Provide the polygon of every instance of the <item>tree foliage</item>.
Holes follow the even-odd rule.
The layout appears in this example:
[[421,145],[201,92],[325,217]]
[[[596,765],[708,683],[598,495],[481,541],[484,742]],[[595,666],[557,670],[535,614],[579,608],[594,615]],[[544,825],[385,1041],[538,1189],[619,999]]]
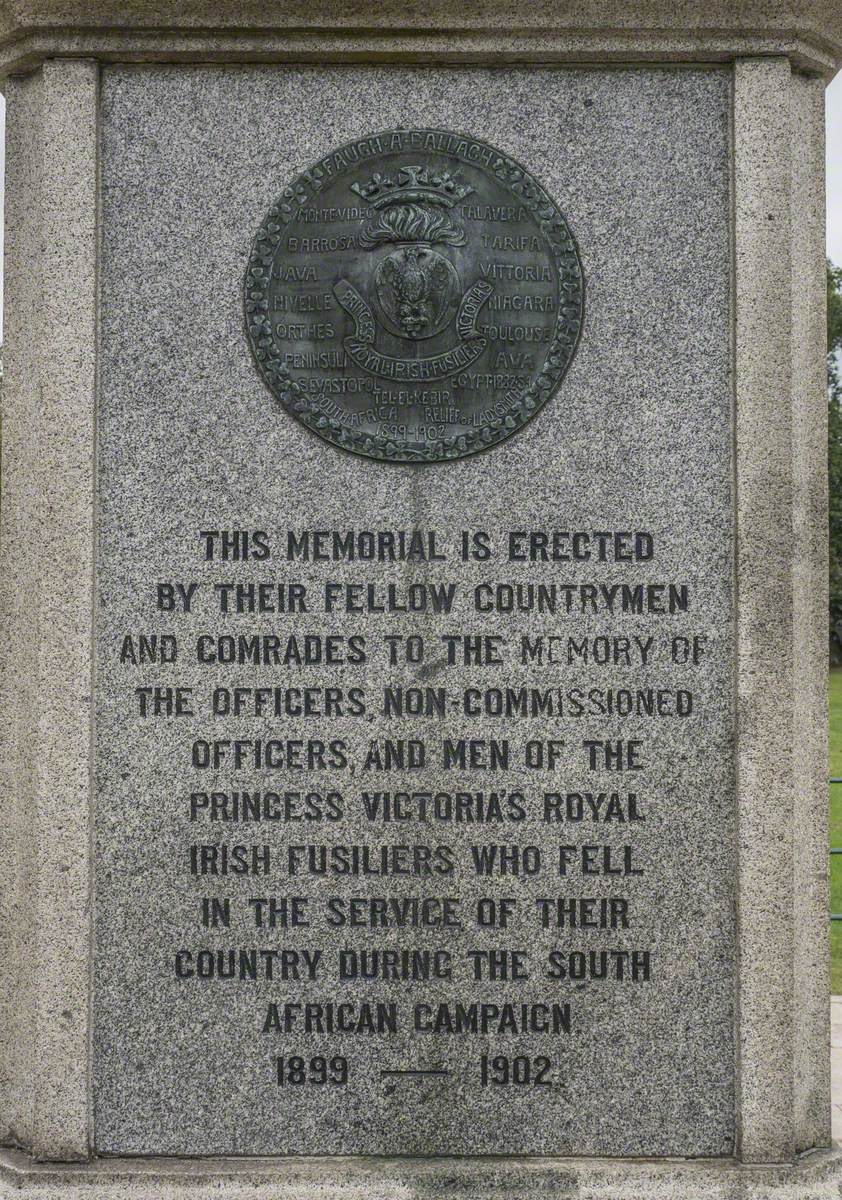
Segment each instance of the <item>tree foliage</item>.
[[829,515],[829,573],[830,593],[829,614],[831,659],[836,662],[842,661],[842,370],[839,363],[842,358],[842,269],[827,262],[827,335]]

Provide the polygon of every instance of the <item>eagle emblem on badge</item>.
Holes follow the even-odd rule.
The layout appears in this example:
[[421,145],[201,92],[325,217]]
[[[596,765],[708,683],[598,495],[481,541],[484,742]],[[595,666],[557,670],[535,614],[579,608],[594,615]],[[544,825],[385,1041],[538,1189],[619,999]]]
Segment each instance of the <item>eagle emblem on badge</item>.
[[460,296],[460,280],[455,268],[448,260],[425,245],[410,245],[393,253],[380,263],[375,274],[376,290],[380,311],[387,327],[401,336],[414,340],[433,337],[451,322],[457,309]]

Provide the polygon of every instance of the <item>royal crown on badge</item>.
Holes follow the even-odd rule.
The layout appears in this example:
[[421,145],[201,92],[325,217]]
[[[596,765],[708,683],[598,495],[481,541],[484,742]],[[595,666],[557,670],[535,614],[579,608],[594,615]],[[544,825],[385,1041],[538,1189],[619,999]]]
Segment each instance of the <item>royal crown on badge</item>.
[[375,174],[366,182],[355,182],[350,185],[352,191],[373,208],[380,209],[387,205],[417,203],[430,204],[441,207],[451,207],[473,192],[473,188],[459,181],[447,171],[437,171],[421,165],[400,166],[392,176]]

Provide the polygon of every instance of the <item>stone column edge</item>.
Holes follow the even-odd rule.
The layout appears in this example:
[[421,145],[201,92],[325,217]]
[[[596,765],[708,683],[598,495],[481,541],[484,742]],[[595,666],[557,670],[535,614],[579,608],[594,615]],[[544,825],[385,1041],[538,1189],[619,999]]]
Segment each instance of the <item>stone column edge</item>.
[[736,591],[737,937],[737,1143],[739,1156],[748,1163],[787,1161],[794,1155],[794,1009],[793,738],[794,732],[793,581],[792,306],[792,236],[791,67],[787,58],[740,60],[734,67],[734,296]]
[[[19,892],[4,903],[15,912],[4,1001],[11,1009],[3,1057],[12,1073],[12,1110],[4,1117],[0,1134],[25,1146],[36,1158],[70,1160],[87,1157],[90,1143],[89,1053],[90,877],[95,460],[95,400],[97,281],[98,66],[90,60],[46,61],[36,77],[11,86],[9,94],[9,177],[14,195],[9,208],[6,302],[8,351],[3,404],[4,463],[0,555],[6,637],[1,647],[5,679],[0,695],[0,727],[9,736],[0,807],[15,834],[17,871],[3,883]],[[17,471],[6,472],[15,453],[19,456]]]
[[794,907],[795,1135],[797,1151],[831,1144],[829,1031],[830,959],[829,953],[828,762],[828,547],[826,338],[824,89],[822,80],[795,73],[792,77],[792,211],[793,383],[794,701]]

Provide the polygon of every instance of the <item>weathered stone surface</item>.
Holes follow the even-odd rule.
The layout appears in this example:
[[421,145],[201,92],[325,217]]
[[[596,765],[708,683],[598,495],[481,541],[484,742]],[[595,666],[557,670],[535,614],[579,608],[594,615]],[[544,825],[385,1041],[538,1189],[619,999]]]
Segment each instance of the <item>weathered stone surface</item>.
[[0,998],[0,1140],[26,1145],[37,1156],[70,1159],[87,1156],[89,1099],[90,801],[95,478],[94,459],[96,304],[97,71],[92,63],[51,63],[34,77],[10,84],[7,136],[6,344],[3,413],[0,722],[3,749],[0,782],[0,855],[3,861],[2,946],[3,977]]
[[[43,1158],[71,1159],[98,1150],[382,1148],[421,1154],[457,1150],[722,1154],[785,1165],[580,1159],[249,1161],[98,1160],[89,1167],[39,1166],[13,1151],[0,1156],[0,1193],[32,1198],[213,1196],[518,1195],[830,1198],[838,1194],[838,1157],[819,1153],[789,1165],[793,1153],[828,1140],[824,701],[822,83],[841,57],[838,4],[428,4],[421,13],[396,4],[52,4],[0,5],[0,73],[37,72],[8,83],[7,318],[3,415],[2,945],[0,1136]],[[184,751],[192,732],[290,731],[302,721],[138,720],[135,684],[189,682],[251,685],[256,669],[116,668],[115,637],[174,629],[189,661],[198,632],[223,624],[204,606],[189,621],[155,612],[153,583],[168,579],[370,579],[372,566],[201,563],[182,531],[198,519],[272,528],[435,526],[452,550],[462,517],[483,528],[653,522],[668,572],[688,570],[717,645],[691,682],[700,700],[688,756],[679,729],[659,739],[659,764],[635,789],[653,800],[643,827],[589,827],[593,839],[653,854],[643,878],[589,881],[589,890],[648,904],[641,923],[624,932],[553,933],[554,945],[634,947],[639,931],[660,950],[647,984],[553,984],[553,998],[572,994],[573,1032],[564,1041],[564,1092],[472,1091],[480,1052],[501,1039],[412,1038],[413,1061],[454,1063],[448,1080],[381,1080],[405,1043],[355,1039],[353,1096],[288,1099],[266,1074],[300,1039],[259,1033],[266,1001],[299,997],[301,984],[173,984],[173,946],[259,944],[239,916],[230,931],[201,930],[201,897],[292,892],[283,871],[265,879],[191,879],[188,842],[374,841],[372,823],[284,830],[187,824]],[[580,242],[587,240],[588,352],[536,423],[501,449],[468,463],[419,473],[355,463],[290,425],[261,386],[245,351],[238,301],[251,236],[284,182],[350,135],[436,120],[512,148],[561,203]],[[383,574],[396,586],[447,579],[651,578],[652,564],[532,566],[492,564],[395,566]],[[723,71],[334,71],[329,62],[727,62]],[[102,721],[92,720],[93,424],[98,350],[102,349]],[[581,842],[585,827],[449,826],[388,828],[381,842]],[[405,618],[319,615],[223,618],[230,629],[409,631]],[[525,671],[440,668],[425,674],[365,667],[368,693],[390,682],[484,686]],[[661,672],[560,665],[546,671],[547,686],[646,684]],[[415,947],[435,941],[428,934],[354,931],[342,944]],[[97,105],[98,62],[183,62],[183,69],[107,72],[105,113]],[[369,727],[349,718],[306,720],[307,734],[367,740]],[[98,859],[89,852],[91,735],[99,737]],[[458,982],[413,987],[496,1000],[507,988],[469,980],[460,961]],[[337,950],[336,933],[271,933],[275,945]],[[484,892],[535,898],[535,879],[483,880]],[[504,723],[447,716],[427,738],[470,727],[500,734]],[[195,772],[213,788],[255,788],[253,773]],[[105,262],[96,264],[99,154],[103,151]],[[325,672],[267,670],[265,682],[326,684]],[[407,985],[342,983],[342,997],[384,990],[405,1005]],[[90,1103],[88,1012],[95,1004],[95,1097]],[[474,946],[520,946],[526,938],[480,931]],[[583,791],[591,781],[564,758],[556,777]],[[300,892],[347,894],[349,886],[303,880]],[[330,671],[332,687],[359,684],[359,667]],[[489,793],[501,778],[480,771],[462,785]],[[321,69],[264,70],[256,62],[321,62]],[[537,928],[523,949],[541,957],[550,937]],[[453,790],[453,772],[429,772],[423,782]],[[92,892],[99,906],[96,943],[87,935]],[[337,990],[329,976],[306,991],[324,998]],[[733,523],[738,586],[728,595]],[[250,63],[219,73],[189,63]],[[486,627],[460,609],[455,629]],[[521,624],[533,636],[548,622],[530,615]],[[547,875],[556,893],[586,890]],[[548,995],[543,977],[516,992]],[[539,1039],[504,1038],[508,1054]],[[361,881],[359,894],[379,895],[380,881]],[[602,615],[575,624],[604,633]],[[396,738],[419,721],[387,723]],[[342,789],[357,803],[359,773]]]
[[790,207],[791,158],[789,66],[783,60],[740,64],[735,77],[735,108],[740,120],[735,145],[735,222],[740,235],[734,270],[740,303],[736,325],[737,397],[735,417],[738,505],[737,551],[740,592],[736,724],[747,734],[739,742],[738,771],[743,799],[739,814],[744,879],[750,880],[752,901],[741,906],[738,915],[741,938],[741,997],[757,1018],[745,1022],[741,1030],[741,1060],[745,1064],[742,1103],[752,1133],[743,1138],[743,1153],[756,1162],[794,1151],[788,1116],[792,1109],[793,975],[790,965],[795,935],[792,925],[781,917],[793,906],[794,880],[787,862],[795,836],[792,808],[793,678],[789,648],[792,644],[792,412],[780,397],[791,388],[792,312],[774,301],[776,289],[786,289],[793,266],[789,251],[790,226],[795,217]]
[[584,0],[574,5],[561,0],[475,0],[457,5],[438,0],[410,9],[400,0],[345,3],[340,0],[251,0],[236,4],[223,0],[204,0],[189,4],[163,5],[146,0],[118,3],[109,0],[7,0],[0,9],[0,69],[6,74],[28,70],[50,56],[89,56],[112,61],[336,61],[413,59],[423,61],[602,61],[731,61],[738,57],[784,55],[799,68],[831,75],[842,60],[842,24],[835,0],[678,0],[651,0],[632,4],[624,0]]
[[[95,1146],[108,1154],[491,1153],[727,1156],[735,1150],[734,911],[736,896],[732,708],[732,491],[730,362],[729,77],[725,70],[383,70],[108,68],[103,78],[102,349],[99,424],[100,506],[94,1093]],[[336,146],[377,129],[412,124],[466,131],[510,150],[562,205],[580,246],[586,282],[586,332],[560,393],[502,448],[452,465],[389,468],[330,449],[283,414],[255,372],[242,330],[241,285],[253,233],[289,179]],[[470,908],[482,895],[514,895],[531,913],[508,934],[472,929],[442,939],[409,931],[256,931],[241,915],[247,895],[419,895],[418,880],[289,880],[281,868],[286,839],[295,842],[450,844],[460,866],[446,886]],[[261,685],[364,686],[372,715],[384,685],[507,686],[692,689],[695,711],[686,719],[596,716],[502,722],[496,717],[433,720],[217,718],[209,714],[211,688]],[[197,771],[189,761],[193,739],[270,736],[346,739],[357,770],[315,774],[346,798],[346,821],[293,833],[188,822],[190,791],[266,789],[271,779],[248,770]],[[569,1000],[573,1027],[564,1038],[412,1036],[330,1038],[261,1033],[269,1002],[332,1000],[342,996],[397,1002],[404,1031],[415,1001]],[[523,790],[537,814],[543,790],[639,792],[647,821],[635,826],[417,824],[390,829],[362,817],[361,790]],[[431,641],[451,632],[526,634],[654,636],[657,653],[647,665],[464,668],[386,669],[380,636],[421,632]],[[200,530],[265,529],[277,549],[285,529],[436,530],[450,559],[426,565],[204,562]],[[452,618],[347,614],[215,615],[213,583],[298,579],[317,595],[325,580],[397,586],[455,580],[461,592]],[[686,583],[691,604],[683,614],[555,616],[477,614],[470,605],[471,586],[495,583]],[[567,739],[557,771],[464,772],[364,775],[360,768],[369,738],[420,736],[433,746],[446,737]],[[652,562],[559,564],[456,562],[459,530],[489,530],[499,550],[507,530],[647,530],[655,538]],[[373,654],[365,669],[196,668],[196,637],[244,633],[367,635]],[[538,844],[550,856],[562,842],[632,844],[645,873],[620,882],[557,876],[481,880],[467,868],[471,844]],[[325,971],[315,983],[177,981],[172,964],[178,948],[269,945],[323,950]],[[433,983],[335,983],[335,953],[351,948],[446,946],[458,961],[452,980]],[[550,983],[541,966],[550,949],[654,949],[649,982]],[[634,919],[626,931],[557,932],[534,923],[536,896],[628,895]],[[272,845],[272,875],[253,879],[190,877],[188,845],[223,841]],[[348,1088],[279,1089],[272,1076],[275,1055],[324,1053],[328,1047],[352,1062]],[[486,1052],[551,1056],[556,1088],[478,1088],[479,1055]],[[594,736],[643,740],[647,768],[634,777],[587,772],[581,741]],[[502,946],[529,951],[535,975],[517,986],[472,981],[464,951]],[[168,720],[138,717],[133,688],[152,684],[194,686],[199,716]],[[134,668],[118,660],[125,633],[176,633],[182,657],[176,666]],[[155,611],[157,581],[201,582],[195,614],[178,617]],[[230,930],[200,928],[202,896],[240,898]],[[670,636],[707,636],[707,653],[697,668],[669,663]],[[448,1078],[381,1078],[381,1069],[446,1068]],[[282,774],[279,790],[313,786],[313,775]]]
[[34,1165],[21,1154],[0,1151],[0,1195],[6,1200],[84,1200],[93,1194],[115,1200],[248,1200],[318,1200],[402,1200],[406,1195],[443,1196],[450,1200],[496,1200],[513,1195],[544,1200],[720,1200],[736,1196],[743,1200],[839,1200],[840,1152],[837,1148],[805,1156],[798,1163],[749,1167],[730,1160],[665,1162],[597,1159],[476,1158],[472,1160],[337,1158],[275,1160],[237,1159],[176,1160],[102,1159],[79,1167],[57,1164]]
[[797,929],[811,932],[796,939],[794,975],[797,981],[795,1019],[795,1138],[797,1150],[828,1142],[828,1103],[830,1065],[825,1052],[828,1025],[829,959],[824,924],[829,905],[826,762],[828,732],[825,635],[827,619],[827,497],[825,372],[822,354],[826,345],[824,248],[825,242],[824,159],[824,90],[820,80],[794,76],[791,84],[793,91],[793,285],[793,525],[796,550],[793,615],[796,707],[793,772],[796,785],[795,894],[794,921]]

